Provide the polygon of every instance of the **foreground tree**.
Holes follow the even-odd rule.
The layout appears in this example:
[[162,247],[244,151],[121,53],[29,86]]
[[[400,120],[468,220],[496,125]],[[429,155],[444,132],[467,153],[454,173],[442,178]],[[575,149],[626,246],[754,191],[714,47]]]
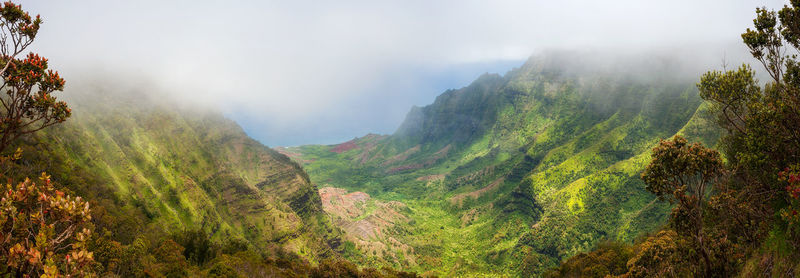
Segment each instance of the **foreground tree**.
[[[722,147],[735,178],[730,185],[739,193],[734,196],[739,203],[747,204],[741,214],[751,215],[750,220],[759,223],[758,234],[752,235],[746,243],[755,246],[763,238],[778,234],[786,234],[794,249],[800,248],[800,224],[792,217],[798,209],[796,178],[792,178],[797,172],[797,166],[800,162],[800,63],[795,55],[786,55],[800,51],[800,1],[795,0],[777,12],[761,8],[756,10],[753,29],[747,29],[742,38],[753,56],[762,64],[771,79],[760,86],[752,69],[746,65],[732,71],[721,72],[714,71],[704,74],[698,86],[702,97],[710,102],[718,118],[718,124],[729,132],[722,138]],[[769,225],[777,221],[784,221],[782,225]]]
[[65,82],[57,72],[48,69],[48,60],[36,54],[30,53],[22,59],[17,58],[35,39],[42,21],[38,15],[34,19],[18,5],[10,2],[5,2],[0,9],[0,68],[0,75],[3,79],[0,88],[0,105],[0,155],[4,155],[7,147],[21,136],[35,132],[49,126],[63,122],[72,114],[64,101],[57,101],[51,93],[63,90]]
[[4,277],[62,277],[87,276],[92,274],[93,254],[87,250],[87,242],[92,232],[89,204],[79,197],[72,197],[55,188],[47,174],[42,173],[38,183],[27,179],[14,185],[11,178],[6,176],[7,172],[21,156],[20,149],[9,155],[5,153],[8,147],[23,135],[32,133],[52,125],[65,121],[70,115],[70,110],[63,101],[58,101],[50,93],[63,90],[65,82],[57,73],[48,69],[47,60],[32,52],[21,59],[17,57],[33,42],[42,21],[38,15],[34,18],[14,3],[6,2],[0,6],[0,76],[2,80],[0,87],[0,145],[0,178],[9,182],[2,187],[0,194],[0,274]]
[[0,257],[3,261],[0,267],[0,273],[17,277],[55,277],[64,276],[69,277],[77,275],[83,276],[89,273],[89,267],[93,261],[93,254],[86,249],[91,230],[89,223],[91,219],[89,205],[79,197],[71,197],[54,188],[48,175],[41,174],[39,185],[28,179],[15,185],[6,184],[0,197]]
[[720,143],[728,163],[724,168],[718,152],[696,145],[689,145],[685,139],[677,138],[661,143],[653,152],[653,160],[642,176],[649,190],[660,197],[668,196],[678,204],[673,210],[671,223],[678,235],[688,240],[702,259],[687,258],[685,262],[700,261],[705,276],[729,272],[742,265],[745,261],[733,262],[737,258],[742,258],[760,248],[767,250],[793,250],[787,254],[798,254],[800,235],[796,216],[800,177],[796,176],[800,154],[800,66],[795,55],[787,55],[787,44],[796,54],[800,49],[800,0],[794,0],[778,12],[758,8],[753,29],[748,29],[741,36],[752,54],[763,66],[770,79],[762,85],[755,77],[755,72],[747,65],[728,71],[712,71],[704,74],[697,85],[702,98],[709,102],[712,113],[717,116],[717,124],[727,131]]
[[647,185],[647,189],[662,199],[666,199],[678,205],[672,210],[672,226],[679,235],[689,238],[693,246],[702,259],[705,277],[710,277],[714,274],[711,251],[708,244],[709,239],[704,228],[705,217],[704,213],[709,206],[709,197],[714,185],[719,183],[724,173],[724,168],[719,152],[704,147],[698,143],[689,144],[686,139],[680,136],[676,136],[670,140],[663,140],[652,150],[652,160],[641,176]]
[[761,63],[770,80],[759,82],[754,71],[747,64],[733,70],[706,72],[697,85],[700,95],[708,104],[717,124],[725,131],[719,143],[725,158],[724,166],[719,153],[678,137],[660,143],[653,151],[653,159],[642,175],[649,191],[676,204],[671,214],[670,227],[634,246],[635,254],[627,263],[628,273],[618,277],[691,277],[695,276],[746,277],[794,277],[800,275],[800,198],[800,61],[796,58],[800,51],[800,0],[793,0],[778,12],[757,8],[753,29],[747,29],[741,36],[754,58]]

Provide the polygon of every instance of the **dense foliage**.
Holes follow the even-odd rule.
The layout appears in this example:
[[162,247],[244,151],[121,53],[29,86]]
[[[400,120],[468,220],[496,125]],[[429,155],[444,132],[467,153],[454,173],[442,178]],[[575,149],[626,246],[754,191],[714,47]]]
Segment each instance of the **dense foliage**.
[[[375,270],[354,268],[352,264],[339,261],[338,230],[325,223],[315,188],[305,180],[303,171],[286,158],[249,139],[235,124],[217,115],[170,111],[142,104],[140,108],[124,111],[119,103],[107,102],[103,105],[80,100],[75,102],[77,114],[64,124],[19,141],[13,146],[22,150],[18,159],[5,164],[5,177],[20,179],[45,170],[51,174],[56,188],[71,196],[83,195],[92,208],[89,226],[94,232],[86,245],[94,260],[89,269],[96,274],[129,277],[195,277],[199,276],[226,277],[308,277],[326,267],[335,271],[356,270],[360,277],[401,277],[412,274],[385,269]],[[241,176],[261,181],[250,183],[242,180]],[[192,164],[175,163],[163,165],[169,161],[187,161]],[[138,144],[148,144],[144,150]],[[212,134],[199,135],[206,130]]]
[[[8,181],[0,195],[0,272],[11,276],[238,277],[417,277],[390,267],[448,276],[686,277],[775,276],[800,275],[800,218],[800,62],[785,53],[785,47],[800,48],[800,0],[793,3],[777,12],[758,8],[753,30],[748,29],[741,37],[771,78],[762,86],[749,66],[706,73],[694,89],[686,80],[652,78],[672,69],[657,69],[647,73],[610,73],[589,68],[576,57],[538,57],[503,76],[486,74],[465,88],[445,91],[431,106],[413,108],[403,125],[391,136],[370,135],[334,146],[310,146],[282,149],[283,155],[248,138],[240,128],[220,115],[185,109],[143,95],[121,97],[106,90],[75,96],[78,104],[72,122],[33,134],[72,116],[72,110],[51,95],[66,83],[47,67],[47,60],[33,53],[22,59],[16,58],[34,39],[41,23],[10,1],[0,11],[3,90],[0,118],[0,179]],[[310,176],[284,153],[307,167]],[[719,147],[722,153],[689,140]],[[26,177],[42,175],[37,183]]]
[[713,240],[711,235],[706,233],[704,227],[706,210],[712,205],[709,200],[709,194],[713,186],[718,184],[724,173],[722,161],[719,152],[703,147],[700,143],[688,144],[686,139],[676,135],[672,140],[666,141],[662,140],[658,146],[653,149],[652,154],[653,159],[642,174],[642,179],[646,182],[648,191],[661,198],[668,198],[672,202],[678,203],[671,215],[675,231],[686,238],[690,239],[691,245],[702,258],[705,276],[710,276],[714,273],[725,273],[723,269],[716,269],[712,266],[709,242]]
[[[662,80],[653,77],[671,72],[668,67],[637,67],[638,73],[622,70],[612,73],[594,68],[581,55],[550,53],[545,56],[531,58],[528,62],[504,75],[483,75],[467,87],[444,92],[429,106],[413,108],[397,132],[389,136],[370,135],[334,146],[304,146],[280,150],[304,165],[313,181],[323,187],[329,186],[367,193],[374,198],[355,209],[363,214],[333,219],[345,228],[347,241],[352,242],[352,251],[343,254],[363,266],[390,266],[444,276],[538,276],[564,259],[606,241],[632,241],[640,235],[657,229],[666,222],[669,204],[657,202],[638,175],[645,169],[651,149],[663,138],[679,134],[708,143],[716,141],[719,130],[708,124],[706,109],[690,80],[678,78]],[[404,216],[398,218],[379,205],[383,202],[400,202],[408,208],[394,211]],[[377,230],[375,237],[361,235],[363,230]]]
[[[72,100],[80,112],[64,125],[41,131],[45,128],[64,121],[73,114],[63,101],[57,101],[50,93],[63,90],[65,82],[57,73],[48,70],[47,60],[34,53],[21,60],[15,57],[31,44],[38,31],[42,19],[31,17],[16,4],[5,2],[0,10],[0,44],[4,95],[0,97],[0,180],[5,181],[0,198],[0,275],[18,277],[277,277],[417,277],[412,273],[383,269],[360,269],[338,257],[339,232],[329,224],[321,208],[316,188],[297,164],[246,136],[237,125],[217,114],[175,109],[176,105],[143,97],[119,94],[120,88],[112,87],[75,94]],[[25,177],[42,175],[37,183]],[[9,148],[16,148],[12,154],[2,153]]]
[[91,271],[89,267],[93,262],[93,253],[87,250],[87,242],[91,235],[91,227],[87,225],[91,219],[89,204],[78,197],[72,197],[54,188],[49,176],[42,174],[38,185],[29,179],[14,185],[6,184],[0,199],[0,255],[3,264],[0,268],[4,273],[16,276],[31,276],[53,277],[78,275],[82,276]]
[[[800,66],[795,55],[786,55],[788,47],[793,54],[800,49],[800,1],[793,1],[778,12],[757,8],[754,29],[747,29],[742,38],[752,54],[763,66],[770,79],[761,86],[750,66],[744,65],[734,70],[707,72],[698,83],[700,94],[710,105],[710,110],[717,118],[716,123],[726,131],[719,142],[726,161],[721,163],[716,152],[697,145],[691,146],[682,138],[666,141],[653,151],[653,160],[643,175],[649,190],[659,196],[670,193],[679,203],[673,210],[669,226],[663,231],[634,246],[635,254],[627,263],[629,271],[621,276],[679,276],[728,277],[737,275],[747,277],[793,277],[800,274],[800,224],[797,220],[800,177],[797,170],[800,156]],[[568,261],[553,273],[562,274],[580,270]],[[651,242],[659,241],[667,232],[673,235],[664,241],[657,252],[652,252]],[[592,268],[603,267],[610,263],[600,260],[584,263]],[[605,252],[617,252],[603,247],[582,257],[593,257]],[[642,260],[657,262],[642,268],[637,266]]]
[[0,170],[0,179],[8,180],[0,196],[0,269],[4,276],[25,277],[72,277],[92,274],[93,253],[87,250],[87,244],[92,233],[90,205],[79,197],[72,197],[55,188],[48,175],[42,172],[38,184],[27,178],[15,184],[10,168],[23,157],[20,148],[11,155],[3,152],[22,135],[31,134],[44,128],[62,122],[71,115],[65,102],[56,100],[50,93],[63,90],[65,81],[54,71],[48,69],[47,60],[32,52],[24,59],[17,58],[34,40],[41,23],[39,15],[33,18],[18,5],[6,1],[0,9],[0,74],[2,81],[0,88]]
[[48,60],[36,54],[30,53],[23,59],[16,58],[34,41],[40,27],[41,18],[37,15],[34,19],[18,5],[11,2],[5,2],[0,9],[0,62],[2,81],[0,96],[0,132],[0,155],[4,154],[5,149],[22,135],[33,133],[49,126],[63,122],[70,116],[71,112],[64,101],[58,101],[51,93],[63,90],[65,82],[56,71],[48,70]]

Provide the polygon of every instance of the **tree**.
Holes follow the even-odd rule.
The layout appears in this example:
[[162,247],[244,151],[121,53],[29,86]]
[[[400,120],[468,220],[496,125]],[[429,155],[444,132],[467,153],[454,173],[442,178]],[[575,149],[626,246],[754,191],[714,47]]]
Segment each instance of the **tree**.
[[[711,104],[712,111],[718,116],[717,123],[728,131],[722,139],[721,144],[734,178],[729,186],[737,191],[732,197],[747,209],[737,215],[750,215],[749,222],[758,222],[758,232],[749,243],[755,245],[763,238],[776,233],[768,231],[769,223],[779,219],[783,220],[786,233],[800,230],[800,224],[787,215],[799,208],[795,193],[796,187],[791,178],[800,159],[800,64],[796,54],[786,55],[800,51],[800,1],[793,0],[777,12],[761,8],[756,9],[753,29],[748,28],[741,36],[753,57],[758,60],[769,75],[769,80],[762,85],[756,80],[754,71],[746,65],[731,71],[712,71],[703,75],[698,86],[701,96]],[[790,238],[790,242],[800,242],[800,233],[794,232],[794,238]],[[784,217],[774,217],[780,213]]]
[[655,235],[647,237],[644,241],[635,246],[636,250],[635,255],[627,262],[628,272],[620,277],[629,277],[633,278],[644,277],[690,277],[692,273],[691,265],[685,264],[687,252],[683,247],[685,241],[677,235],[675,231],[666,229],[659,232]]
[[0,105],[0,156],[9,145],[23,135],[32,133],[49,126],[63,122],[71,115],[71,111],[65,102],[57,100],[51,93],[63,90],[65,82],[57,72],[48,69],[48,60],[34,53],[30,53],[23,59],[17,58],[35,39],[42,21],[38,14],[34,19],[18,5],[10,2],[5,2],[0,9],[0,74],[3,79],[0,89]]
[[[711,112],[717,116],[717,124],[728,132],[719,141],[728,163],[724,167],[718,153],[697,144],[689,145],[685,139],[677,137],[670,141],[663,141],[653,151],[653,160],[642,175],[650,191],[662,198],[667,198],[679,204],[673,209],[671,223],[679,236],[687,240],[701,258],[705,275],[731,270],[733,257],[742,258],[747,252],[745,248],[755,249],[764,243],[763,239],[778,234],[788,235],[789,248],[797,249],[800,235],[795,215],[800,189],[797,163],[800,159],[800,66],[796,55],[786,55],[788,46],[800,52],[800,0],[793,0],[778,12],[757,8],[753,29],[747,29],[741,36],[753,57],[761,63],[770,79],[762,85],[755,77],[755,73],[747,64],[733,70],[706,72],[697,84],[701,97],[709,102]],[[781,220],[786,222],[780,225],[771,225]]]
[[633,255],[633,251],[631,247],[623,243],[615,242],[601,242],[593,251],[576,255],[563,262],[558,268],[553,269],[543,276],[547,277],[605,277],[615,275],[621,275],[628,272],[627,263]]
[[188,271],[189,265],[186,259],[183,255],[184,247],[172,240],[168,239],[161,243],[161,244],[154,252],[155,257],[159,263],[155,267],[155,269],[151,269],[152,273],[148,273],[149,276],[154,276],[159,273],[168,278],[179,277],[186,277],[190,275]]
[[626,263],[629,271],[624,277],[696,276],[700,273],[706,275],[732,276],[732,272],[747,264],[739,276],[785,276],[797,273],[800,250],[800,65],[796,55],[800,50],[800,0],[793,0],[777,12],[757,7],[753,29],[747,29],[741,36],[753,57],[761,63],[769,77],[768,82],[759,82],[754,71],[746,64],[733,70],[710,71],[703,75],[697,85],[701,97],[708,102],[711,113],[717,117],[716,123],[727,131],[718,143],[727,160],[724,165],[718,152],[688,142],[679,136],[660,143],[653,151],[653,160],[642,174],[648,190],[663,199],[676,203],[671,216],[671,227],[637,245],[634,257]]
[[[87,250],[87,242],[92,232],[89,204],[79,197],[72,197],[55,188],[47,174],[41,173],[39,185],[27,178],[14,186],[9,178],[0,195],[0,272],[5,276],[28,277],[32,276],[55,277],[91,274],[91,267],[94,263],[93,254]],[[11,2],[4,2],[0,8],[0,75],[3,79],[0,88],[0,154],[0,164],[20,159],[20,150],[9,156],[3,155],[6,148],[20,137],[64,121],[70,116],[71,112],[64,101],[58,101],[50,94],[63,90],[65,82],[57,72],[48,69],[48,60],[32,52],[22,59],[17,58],[34,41],[42,21],[40,16],[32,17],[19,6]]]
[[714,184],[718,184],[724,173],[724,167],[719,153],[712,149],[705,148],[700,143],[688,144],[686,139],[680,136],[676,136],[671,140],[662,140],[652,151],[652,160],[641,176],[647,185],[646,189],[662,199],[667,199],[678,204],[672,211],[673,226],[678,234],[692,239],[693,245],[702,258],[706,277],[712,277],[712,257],[710,253],[704,226],[704,212],[708,206],[708,199]]
[[0,273],[17,277],[29,277],[33,276],[52,277],[78,275],[83,275],[90,272],[89,268],[93,262],[93,254],[87,250],[87,241],[91,234],[89,222],[91,220],[89,204],[78,197],[71,197],[54,188],[49,177],[43,172],[38,185],[29,179],[14,186],[7,184],[0,195],[0,257],[4,265],[0,265]]
[[195,229],[191,230],[186,230],[173,236],[174,241],[185,248],[182,253],[187,260],[197,265],[202,265],[208,261],[209,261],[218,255],[219,247],[215,244],[214,244],[206,233],[200,229]]

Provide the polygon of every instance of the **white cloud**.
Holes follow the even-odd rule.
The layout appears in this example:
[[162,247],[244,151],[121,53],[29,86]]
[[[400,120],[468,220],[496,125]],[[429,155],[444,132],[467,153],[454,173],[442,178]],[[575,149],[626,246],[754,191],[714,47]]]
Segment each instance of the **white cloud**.
[[[428,104],[443,88],[437,78],[446,78],[449,72],[458,72],[460,81],[493,68],[497,61],[521,61],[531,54],[546,49],[614,49],[622,51],[713,43],[735,39],[750,24],[756,6],[780,7],[784,1],[715,0],[711,1],[455,1],[129,1],[52,1],[23,1],[23,8],[42,15],[45,22],[34,46],[68,77],[73,72],[90,70],[137,71],[151,77],[175,97],[217,105],[242,122],[250,133],[269,145],[338,141],[367,131],[392,132],[411,104]],[[456,70],[467,65],[481,65],[468,74]]]

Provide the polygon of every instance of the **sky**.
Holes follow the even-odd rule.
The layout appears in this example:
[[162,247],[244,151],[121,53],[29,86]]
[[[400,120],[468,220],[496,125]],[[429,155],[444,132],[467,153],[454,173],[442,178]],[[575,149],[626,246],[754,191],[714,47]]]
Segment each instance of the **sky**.
[[742,52],[742,48],[727,49],[752,22],[755,7],[781,8],[785,1],[769,0],[576,1],[486,1],[456,0],[434,1],[408,0],[386,1],[184,1],[32,0],[20,2],[25,10],[42,15],[44,21],[32,49],[50,60],[50,66],[59,70],[68,81],[65,93],[69,93],[70,82],[79,83],[88,76],[98,76],[110,82],[132,82],[140,85],[142,93],[156,88],[168,98],[217,109],[240,124],[250,136],[269,146],[339,143],[369,133],[391,134],[398,127],[411,107],[428,105],[446,89],[463,87],[483,73],[504,73],[522,64],[528,57],[552,50],[598,50],[619,53],[648,50],[681,52],[704,49],[707,56],[722,57],[729,52]]

